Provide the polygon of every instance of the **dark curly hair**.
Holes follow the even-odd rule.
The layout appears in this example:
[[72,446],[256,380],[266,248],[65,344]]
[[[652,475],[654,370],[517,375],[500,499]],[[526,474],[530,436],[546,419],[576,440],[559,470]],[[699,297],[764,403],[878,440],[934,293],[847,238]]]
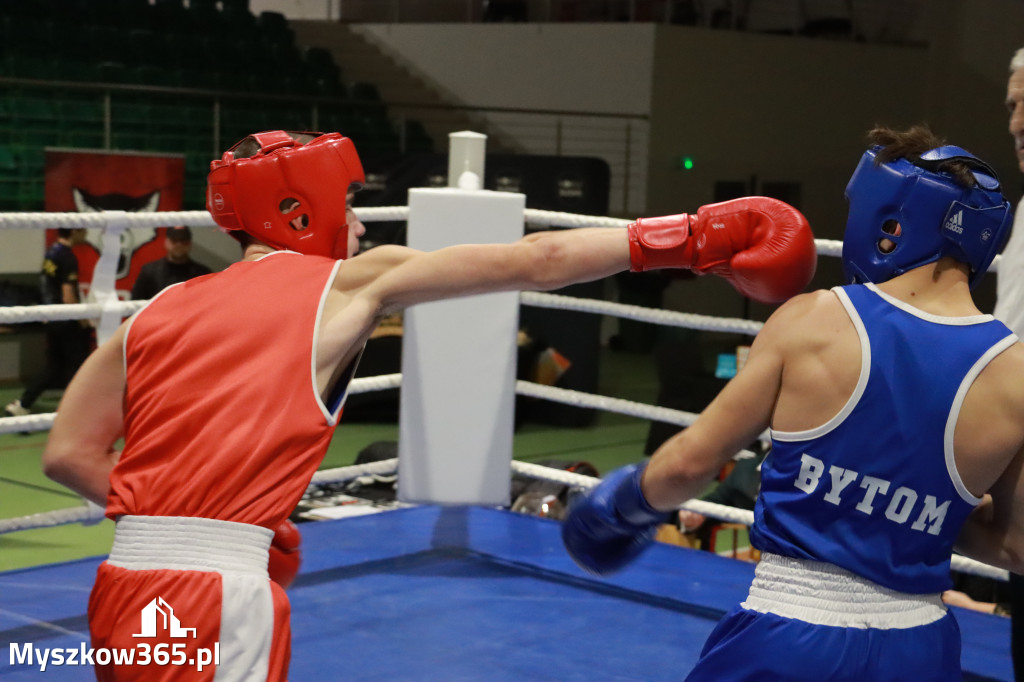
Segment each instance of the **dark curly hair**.
[[[882,146],[875,158],[875,164],[888,163],[901,158],[914,162],[920,160],[922,154],[932,149],[949,144],[945,140],[937,135],[925,124],[919,124],[901,132],[884,126],[877,126],[867,133],[868,144]],[[964,187],[972,187],[978,184],[969,166],[962,161],[950,160],[939,165],[938,170],[950,174],[957,183]]]

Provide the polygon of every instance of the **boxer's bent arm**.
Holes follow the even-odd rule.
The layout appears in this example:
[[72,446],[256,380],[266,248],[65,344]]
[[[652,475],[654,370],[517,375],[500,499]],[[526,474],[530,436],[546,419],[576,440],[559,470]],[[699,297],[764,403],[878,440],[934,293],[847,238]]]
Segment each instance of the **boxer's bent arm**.
[[958,552],[979,561],[1018,573],[1024,573],[1024,447],[1017,454],[980,505],[972,512],[960,532],[954,547]]
[[[383,315],[420,303],[469,295],[502,291],[555,289],[578,282],[599,279],[629,269],[630,262],[627,231],[620,228],[582,228],[570,230],[536,233],[511,244],[458,245],[431,252],[420,252],[408,249],[397,251],[393,247],[379,256],[380,267],[378,276],[368,280],[362,292]],[[378,248],[352,260],[353,266],[362,258],[370,259]]]
[[1024,572],[1024,387],[1019,379],[1024,369],[1024,347],[1018,342],[995,357],[977,379],[966,396],[955,431],[954,446],[957,467],[967,489],[977,494],[987,491],[984,501],[971,515],[961,530],[955,548],[960,552],[978,560],[1020,573]]
[[774,313],[754,340],[745,365],[706,408],[695,423],[668,440],[655,452],[645,473],[642,484],[643,493],[650,505],[659,510],[670,510],[700,494],[710,481],[735,454],[752,442],[769,426],[781,386],[785,353],[794,335],[798,335],[809,300],[806,295],[791,300]]
[[125,381],[122,346],[125,330],[123,324],[112,337],[89,356],[71,381],[62,399],[42,457],[43,468],[46,475],[99,505],[105,507],[109,484],[109,475],[119,455],[112,447],[123,434],[122,402],[124,397]]
[[974,495],[980,496],[991,488],[1003,473],[1024,442],[1024,375],[1024,344],[1017,342],[996,355],[975,380],[967,392],[962,404],[954,433],[953,448],[956,466],[965,487]]

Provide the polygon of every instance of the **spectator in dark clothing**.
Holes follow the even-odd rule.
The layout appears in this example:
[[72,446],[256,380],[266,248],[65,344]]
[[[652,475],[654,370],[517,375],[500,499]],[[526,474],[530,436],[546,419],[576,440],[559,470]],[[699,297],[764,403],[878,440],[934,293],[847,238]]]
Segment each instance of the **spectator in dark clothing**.
[[191,259],[192,235],[189,226],[168,228],[165,239],[166,257],[143,265],[132,288],[131,297],[136,300],[145,300],[151,298],[168,286],[211,273],[210,268]]
[[[48,321],[46,327],[46,362],[43,372],[27,385],[20,398],[5,406],[6,416],[24,416],[30,414],[32,405],[47,388],[64,388],[92,349],[92,326],[86,320]],[[84,243],[86,230],[81,229],[58,228],[58,240],[47,250],[43,262],[41,276],[41,289],[43,305],[75,304],[80,302],[78,262],[73,250],[74,245]]]

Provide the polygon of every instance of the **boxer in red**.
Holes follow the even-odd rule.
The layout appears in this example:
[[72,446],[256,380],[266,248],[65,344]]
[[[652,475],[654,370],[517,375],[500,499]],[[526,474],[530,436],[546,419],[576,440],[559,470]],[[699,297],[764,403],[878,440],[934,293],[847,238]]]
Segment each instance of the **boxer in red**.
[[[278,680],[286,678],[289,656],[289,604],[282,588],[267,578],[268,551],[274,532],[293,510],[322,459],[342,411],[347,388],[366,341],[382,317],[416,303],[500,290],[552,289],[625,271],[679,266],[728,278],[742,294],[776,303],[800,292],[813,276],[817,257],[810,228],[800,212],[779,201],[756,197],[703,207],[696,214],[639,220],[626,229],[591,228],[535,234],[513,244],[456,246],[429,253],[385,245],[354,258],[364,228],[351,208],[352,196],[365,179],[353,142],[337,133],[322,134],[270,131],[249,136],[211,164],[206,205],[219,225],[242,243],[243,259],[226,270],[166,288],[89,358],[63,397],[43,457],[48,476],[101,505],[117,524],[112,552],[99,571],[88,609],[94,648],[161,650],[183,664],[97,666],[99,679]],[[189,662],[211,657],[202,651],[214,652],[216,660],[201,671]]]

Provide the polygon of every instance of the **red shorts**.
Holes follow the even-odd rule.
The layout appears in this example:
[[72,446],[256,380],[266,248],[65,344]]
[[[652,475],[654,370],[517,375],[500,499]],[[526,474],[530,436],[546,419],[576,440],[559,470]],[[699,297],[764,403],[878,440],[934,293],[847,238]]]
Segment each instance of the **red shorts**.
[[193,681],[258,680],[285,681],[290,655],[290,607],[285,592],[266,574],[266,550],[273,532],[256,526],[203,519],[125,516],[119,519],[110,558],[99,567],[89,604],[89,620],[98,680]]

